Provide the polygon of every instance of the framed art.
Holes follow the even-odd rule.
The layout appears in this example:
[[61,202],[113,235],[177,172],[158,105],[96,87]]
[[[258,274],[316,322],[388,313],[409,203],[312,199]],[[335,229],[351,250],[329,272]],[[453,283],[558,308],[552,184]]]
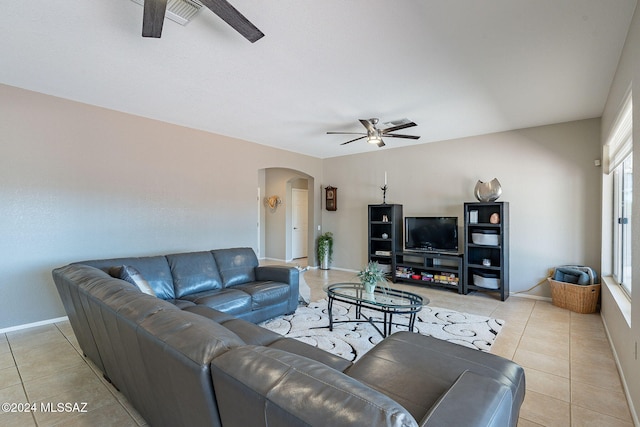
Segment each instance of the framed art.
[[326,210],[329,211],[336,211],[337,209],[337,187],[327,186],[325,189],[326,193],[325,194],[325,202]]

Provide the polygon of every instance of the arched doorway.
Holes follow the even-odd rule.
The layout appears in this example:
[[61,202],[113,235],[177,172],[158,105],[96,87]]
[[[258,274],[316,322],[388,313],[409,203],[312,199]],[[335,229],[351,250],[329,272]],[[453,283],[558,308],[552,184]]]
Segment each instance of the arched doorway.
[[[317,224],[314,201],[314,194],[315,178],[303,172],[286,168],[266,168],[259,171],[258,204],[259,215],[258,232],[260,258],[274,260],[282,262],[290,262],[299,257],[306,256],[310,265],[315,265],[315,255],[313,250],[315,235],[314,230]],[[281,203],[273,207],[265,201],[275,196]]]

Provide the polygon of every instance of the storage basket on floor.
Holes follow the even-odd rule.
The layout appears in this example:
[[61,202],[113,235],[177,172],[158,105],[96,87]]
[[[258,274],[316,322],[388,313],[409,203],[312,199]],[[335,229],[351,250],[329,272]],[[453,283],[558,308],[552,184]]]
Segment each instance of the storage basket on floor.
[[601,284],[583,285],[577,285],[565,282],[558,281],[548,278],[551,290],[553,305],[571,310],[575,312],[584,314],[596,312],[600,293]]

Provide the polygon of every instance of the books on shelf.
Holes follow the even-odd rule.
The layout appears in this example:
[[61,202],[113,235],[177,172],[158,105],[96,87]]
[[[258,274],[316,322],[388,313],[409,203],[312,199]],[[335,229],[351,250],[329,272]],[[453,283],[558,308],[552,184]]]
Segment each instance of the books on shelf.
[[391,251],[381,250],[376,250],[375,253],[375,255],[384,256],[391,256]]
[[434,274],[424,271],[417,274],[409,267],[398,266],[396,269],[396,278],[409,278],[411,279],[434,283],[445,284],[457,286],[459,282],[459,278],[457,274],[451,273],[440,272],[439,274]]
[[388,264],[379,263],[379,267],[382,272],[387,273],[391,273],[391,266],[392,265]]

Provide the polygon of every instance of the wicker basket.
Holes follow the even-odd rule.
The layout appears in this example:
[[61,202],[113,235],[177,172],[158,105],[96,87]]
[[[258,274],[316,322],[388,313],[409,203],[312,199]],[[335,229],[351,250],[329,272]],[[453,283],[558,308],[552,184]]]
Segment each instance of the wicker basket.
[[553,305],[571,310],[571,311],[584,314],[596,312],[600,293],[601,284],[585,285],[577,285],[565,282],[556,281],[550,278],[548,280],[550,285],[552,297]]

